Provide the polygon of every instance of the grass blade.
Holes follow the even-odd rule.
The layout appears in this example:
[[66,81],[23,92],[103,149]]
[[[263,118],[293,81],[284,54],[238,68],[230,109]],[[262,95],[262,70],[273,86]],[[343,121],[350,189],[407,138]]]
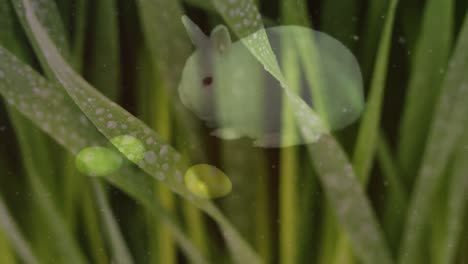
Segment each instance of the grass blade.
[[384,27],[380,41],[372,79],[366,107],[362,119],[353,157],[353,161],[354,169],[359,180],[366,186],[368,181],[369,175],[371,169],[378,140],[382,107],[383,95],[385,87],[389,57],[395,14],[398,0],[391,0],[387,13]]
[[468,151],[466,146],[468,146],[468,132],[465,125],[465,130],[463,138],[460,142],[458,150],[455,156],[455,161],[453,167],[453,172],[449,180],[448,201],[448,206],[446,207],[447,223],[444,227],[444,232],[441,241],[437,241],[439,248],[437,258],[434,263],[455,263],[458,246],[462,236],[463,227],[467,214],[466,210],[468,203],[468,197],[466,194],[468,191],[468,163],[466,162],[468,159]]
[[0,225],[5,233],[8,237],[15,249],[18,255],[24,263],[31,264],[38,264],[38,261],[27,242],[20,232],[8,210],[8,209],[4,202],[2,197],[0,195]]
[[[300,223],[299,218],[299,198],[298,189],[300,165],[299,160],[299,147],[289,147],[281,149],[280,156],[280,173],[279,185],[280,199],[279,203],[280,221],[279,233],[280,263],[297,263],[300,253],[298,245],[300,235],[298,228]],[[299,94],[301,86],[300,83],[301,74],[300,63],[300,57],[294,46],[296,42],[289,39],[281,39],[281,60],[282,62],[280,66],[283,71],[285,78],[295,94]],[[293,24],[308,25],[309,23],[305,13],[306,5],[306,1],[283,1],[281,8],[281,19],[284,24]],[[298,135],[293,116],[290,110],[293,107],[288,99],[284,98],[283,102],[282,122],[282,141],[287,142],[292,138],[285,138],[289,136],[293,137]]]
[[372,75],[372,70],[374,67],[376,55],[377,48],[379,44],[379,41],[381,38],[382,29],[385,23],[384,18],[388,11],[390,0],[377,0],[373,1],[369,1],[366,12],[366,16],[364,20],[367,27],[364,28],[362,34],[362,47],[360,50],[361,55],[362,67],[364,75],[365,82],[367,83]]
[[377,152],[377,156],[378,162],[382,170],[384,177],[384,183],[387,192],[385,201],[383,221],[383,225],[390,245],[395,253],[398,249],[398,242],[400,241],[401,231],[404,223],[403,219],[404,219],[407,207],[408,197],[407,191],[403,186],[401,174],[393,155],[390,150],[389,143],[381,131]]
[[[414,57],[405,105],[399,132],[400,137],[398,153],[399,163],[403,171],[407,175],[414,175],[419,167],[414,164],[420,164],[420,158],[424,149],[424,144],[427,138],[427,132],[429,128],[434,106],[438,96],[441,82],[442,82],[444,69],[446,68],[451,45],[453,22],[453,1],[443,1],[434,0],[426,2],[426,5],[419,38],[416,45]],[[440,32],[435,35],[434,32]]]
[[113,259],[116,263],[121,264],[129,264],[134,263],[132,259],[131,255],[125,243],[123,238],[119,227],[114,217],[102,187],[98,181],[92,180],[92,184],[94,192],[97,202],[99,208],[102,214],[102,224],[104,228],[108,234],[114,258]]
[[356,178],[352,167],[343,151],[335,140],[330,136],[323,136],[319,141],[312,145],[309,149],[310,154],[314,157],[314,163],[326,195],[332,206],[335,210],[337,220],[347,233],[356,256],[364,263],[393,263],[391,256],[388,250],[370,205],[364,194],[363,190]]
[[89,8],[90,12],[89,16],[91,19],[90,23],[93,25],[87,42],[92,47],[87,50],[87,58],[89,58],[85,63],[84,76],[99,90],[110,99],[115,100],[119,99],[120,85],[120,69],[119,38],[116,1],[114,0],[103,0],[99,1],[92,1]]
[[400,251],[400,263],[415,263],[420,252],[419,248],[421,244],[424,227],[430,214],[432,201],[435,197],[441,178],[455,147],[456,143],[460,137],[468,117],[468,106],[466,102],[468,99],[468,78],[466,74],[468,67],[468,16],[466,16],[461,32],[446,75],[443,83],[440,98],[436,110],[433,123],[432,123],[426,148],[423,158],[422,166],[419,172],[411,201],[409,205],[408,215],[406,221],[404,236]]

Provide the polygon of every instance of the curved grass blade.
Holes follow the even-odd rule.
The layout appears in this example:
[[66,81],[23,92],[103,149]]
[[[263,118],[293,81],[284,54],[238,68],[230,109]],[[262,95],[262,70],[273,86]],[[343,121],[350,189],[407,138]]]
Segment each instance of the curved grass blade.
[[441,245],[435,263],[455,263],[457,250],[460,246],[460,242],[463,231],[464,219],[466,219],[467,213],[466,209],[468,204],[468,163],[466,162],[468,159],[468,131],[466,125],[463,138],[460,142],[458,150],[455,156],[455,162],[453,166],[453,171],[449,183],[447,215],[447,224],[443,227],[445,232],[442,241],[438,241],[438,245]]
[[315,166],[327,197],[335,211],[336,216],[338,221],[347,233],[352,248],[356,256],[364,263],[393,263],[392,259],[374,214],[361,186],[357,180],[352,167],[344,152],[333,137],[328,135],[323,137],[307,149],[313,158]]
[[368,102],[364,111],[361,123],[353,157],[353,163],[354,169],[359,180],[366,186],[377,146],[382,108],[383,95],[385,88],[389,56],[395,15],[398,0],[391,0],[387,13],[384,27],[380,41],[371,83],[370,86],[370,92],[368,96]]
[[425,142],[435,104],[443,77],[443,73],[446,67],[451,47],[453,20],[453,14],[454,4],[452,0],[444,1],[433,0],[427,2],[426,5],[419,38],[416,44],[414,58],[412,62],[411,73],[405,105],[399,132],[400,138],[398,152],[399,163],[406,176],[413,175],[417,172],[418,166],[415,164],[420,164],[420,158],[423,152]]
[[234,251],[234,256],[238,257],[240,262],[259,263],[258,257],[242,239],[222,214],[210,201],[198,198],[187,189],[183,183],[183,176],[182,172],[186,170],[188,166],[178,153],[170,146],[164,143],[162,139],[142,122],[134,117],[119,106],[105,97],[94,89],[79,76],[73,70],[64,60],[40,23],[37,19],[30,1],[26,0],[16,0],[21,10],[33,37],[33,44],[36,48],[40,59],[54,75],[56,79],[99,131],[109,140],[117,136],[128,134],[146,143],[147,150],[144,159],[138,162],[138,166],[150,175],[164,183],[172,190],[192,202],[207,213],[219,224],[228,243]]
[[24,263],[31,264],[37,264],[39,263],[36,257],[33,253],[30,247],[16,225],[15,222],[10,214],[6,205],[4,202],[2,197],[0,195],[0,226],[4,231],[3,233],[7,235],[10,241],[14,247],[18,255]]
[[[106,145],[107,141],[75,106],[63,92],[62,88],[47,81],[0,46],[0,92],[4,97],[7,103],[14,107],[69,151],[74,154],[78,153],[84,147],[95,145]],[[196,249],[189,243],[176,223],[154,199],[154,195],[146,189],[152,181],[146,174],[133,170],[129,167],[125,167],[118,173],[110,176],[106,179],[142,203],[151,211],[162,218],[169,227],[180,235],[176,236],[181,241],[182,249],[190,256],[196,256],[192,259],[202,259]],[[194,261],[198,263],[206,263],[206,261]]]
[[[374,215],[362,189],[356,179],[344,153],[333,138],[327,133],[327,129],[322,123],[316,114],[300,99],[290,90],[280,70],[274,54],[271,49],[262,24],[260,15],[253,1],[249,0],[228,1],[220,0],[213,0],[215,6],[234,31],[257,59],[264,65],[265,69],[278,79],[284,89],[284,93],[292,105],[296,120],[300,127],[300,131],[303,136],[310,136],[311,132],[316,138],[316,143],[307,146],[319,172],[319,177],[336,212],[339,220],[351,237],[356,255],[365,263],[393,263]],[[347,188],[343,189],[342,181]]]
[[445,169],[468,120],[468,76],[466,73],[468,69],[468,16],[465,16],[465,20],[461,31],[459,37],[456,48],[453,54],[442,86],[440,98],[435,113],[434,120],[431,126],[421,168],[420,168],[412,198],[409,205],[408,214],[406,221],[404,235],[400,250],[399,263],[415,263],[417,260],[423,234],[424,227],[430,214],[431,210],[432,201],[435,197]]

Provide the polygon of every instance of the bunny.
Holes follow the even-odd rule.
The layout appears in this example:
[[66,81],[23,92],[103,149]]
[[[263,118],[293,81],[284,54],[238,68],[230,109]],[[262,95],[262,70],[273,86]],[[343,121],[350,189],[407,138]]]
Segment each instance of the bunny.
[[[282,125],[285,121],[293,119],[287,103],[283,102],[283,91],[278,81],[269,73],[264,68],[241,41],[232,42],[228,29],[223,25],[216,26],[209,37],[204,34],[199,27],[186,16],[182,16],[182,21],[196,50],[188,59],[183,70],[178,90],[182,103],[201,119],[205,121],[209,127],[215,128],[211,135],[228,140],[246,137],[254,139],[254,146],[269,148],[290,146],[311,143],[300,136],[297,129],[284,129]],[[335,130],[343,128],[356,120],[361,114],[364,103],[362,78],[359,65],[351,52],[337,40],[323,33],[305,27],[295,26],[278,26],[265,29],[273,51],[281,66],[284,62],[282,52],[293,52],[297,59],[296,71],[298,83],[293,87],[297,87],[296,92],[312,109],[316,110],[318,103],[322,104],[321,118],[326,121],[330,129]],[[313,44],[318,56],[318,65],[313,66],[320,71],[320,88],[313,92],[314,81],[307,80],[309,73],[301,62],[297,43],[307,40]],[[254,40],[258,33],[253,33]],[[283,72],[288,69],[282,67]]]

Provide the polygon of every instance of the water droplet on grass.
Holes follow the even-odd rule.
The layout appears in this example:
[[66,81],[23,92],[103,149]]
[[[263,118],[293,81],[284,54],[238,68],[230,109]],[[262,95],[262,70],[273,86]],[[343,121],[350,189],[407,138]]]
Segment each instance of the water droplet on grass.
[[106,176],[118,170],[122,164],[122,158],[118,154],[111,150],[107,148],[103,147],[88,147],[81,150],[77,155],[75,160],[75,164],[78,170],[82,173],[89,176]]
[[111,140],[112,144],[131,161],[135,163],[136,163],[141,160],[145,157],[145,148],[142,142],[136,138],[132,136],[128,135],[123,135],[115,137]]
[[200,197],[209,199],[213,198],[217,198],[225,196],[231,192],[232,188],[232,184],[229,178],[222,171],[215,167],[207,164],[198,164],[188,169],[185,175],[185,184],[188,189],[194,194]]

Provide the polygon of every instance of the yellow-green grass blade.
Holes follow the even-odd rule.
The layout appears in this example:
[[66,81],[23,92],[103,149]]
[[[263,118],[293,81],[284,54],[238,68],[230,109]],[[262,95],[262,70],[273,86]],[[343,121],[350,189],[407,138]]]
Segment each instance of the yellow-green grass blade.
[[[289,147],[281,149],[280,158],[280,174],[279,185],[280,195],[279,208],[280,212],[279,241],[281,263],[296,263],[298,258],[298,233],[299,199],[297,189],[298,185],[299,165],[298,159],[299,147]],[[293,41],[285,39],[281,41],[283,52],[283,63],[284,75],[288,83],[295,93],[299,93],[299,86],[300,71],[298,68],[299,60],[294,48],[292,49]],[[286,99],[283,103],[282,132],[284,141],[293,139],[285,137],[298,135],[292,132],[296,130],[295,122],[291,115],[292,114],[286,111],[292,108],[288,105],[292,102]]]
[[424,155],[422,159],[422,164],[418,174],[408,210],[402,244],[400,250],[399,263],[416,263],[421,252],[420,249],[422,243],[423,231],[427,223],[431,210],[432,202],[438,192],[438,187],[443,179],[444,172],[454,151],[457,143],[463,132],[468,116],[468,106],[466,103],[468,99],[468,78],[466,74],[468,70],[468,17],[465,17],[465,21],[462,28],[445,77],[442,86],[439,100],[436,107],[435,114],[429,133],[428,139]]
[[[74,72],[61,56],[37,18],[29,1],[22,1],[25,18],[33,40],[33,45],[37,50],[39,59],[48,65],[49,69],[54,75],[56,79],[101,133],[108,139],[124,134],[131,134],[142,142],[146,142],[147,151],[144,160],[140,161],[137,165],[153,177],[168,185],[171,189],[185,197],[213,217],[221,227],[227,241],[235,251],[235,256],[242,260],[248,260],[253,263],[259,262],[258,257],[240,237],[227,220],[211,202],[204,199],[197,198],[187,190],[182,181],[182,174],[187,166],[179,154],[169,146],[163,143],[160,137],[139,120],[134,117],[123,109],[100,94]],[[107,115],[97,110],[103,108]],[[149,143],[148,138],[154,139]]]
[[[297,263],[301,249],[299,247],[299,230],[300,218],[298,185],[300,172],[299,151],[298,147],[281,148],[280,157],[279,193],[280,191],[279,208],[279,255],[281,263]],[[294,40],[286,39],[280,39],[281,43],[282,65],[279,66],[283,69],[284,76],[294,93],[299,95],[300,91],[301,72],[300,57],[296,49]],[[281,19],[284,24],[291,24],[308,25],[309,22],[305,11],[307,7],[305,1],[283,1],[280,6],[281,12]],[[293,116],[290,110],[292,108],[290,99],[284,98],[282,105],[282,141],[287,142],[294,139],[285,137],[297,137],[298,133]]]
[[[62,88],[47,81],[0,46],[0,88],[0,92],[7,102],[16,108],[24,115],[69,151],[74,154],[78,153],[83,147],[94,145],[106,145],[107,141],[64,94]],[[165,219],[165,223],[172,229],[181,234],[180,228],[169,216],[154,199],[152,192],[148,192],[147,187],[152,180],[144,174],[126,166],[120,173],[110,176],[106,179],[139,201],[152,211],[157,209],[158,215]],[[184,239],[183,249],[189,248],[191,252],[197,252],[183,236],[178,236]],[[38,111],[42,112],[45,116],[37,116]]]
[[[420,163],[420,158],[424,150],[424,146],[434,109],[434,105],[437,100],[441,83],[446,69],[452,41],[454,4],[451,0],[446,1],[430,0],[426,4],[418,40],[416,42],[413,59],[411,62],[411,72],[399,133],[398,161],[403,172],[408,177],[416,173]],[[405,182],[413,182],[410,178]]]
[[372,166],[377,145],[380,126],[383,96],[386,84],[389,56],[396,9],[398,0],[391,0],[385,19],[385,23],[379,45],[369,93],[367,99],[367,104],[364,111],[359,130],[353,157],[353,163],[354,169],[359,180],[366,186]]

